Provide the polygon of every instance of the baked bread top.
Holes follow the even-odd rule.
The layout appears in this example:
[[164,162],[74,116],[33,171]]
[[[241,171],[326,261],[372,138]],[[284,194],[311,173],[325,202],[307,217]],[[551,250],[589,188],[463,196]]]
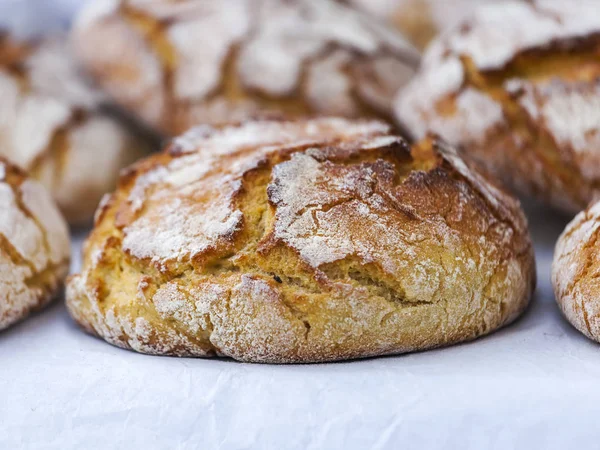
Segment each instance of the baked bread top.
[[150,353],[203,356],[219,354],[250,361],[290,362],[331,360],[407,351],[469,339],[486,333],[514,319],[527,304],[534,282],[533,256],[525,219],[516,201],[470,170],[452,149],[432,137],[411,148],[400,138],[389,134],[386,124],[332,118],[293,122],[259,121],[216,129],[202,125],[175,140],[165,152],[134,165],[98,211],[95,228],[86,243],[82,273],[69,281],[68,305],[73,317],[87,329],[116,345]]
[[600,47],[600,19],[595,2],[566,2],[559,0],[539,0],[528,2],[509,1],[479,7],[472,18],[433,42],[424,56],[421,70],[410,84],[399,93],[396,104],[397,117],[417,136],[423,136],[429,130],[438,133],[451,142],[462,146],[485,166],[496,172],[519,190],[538,195],[561,209],[573,212],[586,206],[598,190],[600,179],[598,142],[600,63],[597,57]]
[[331,114],[351,117],[368,116],[392,117],[391,98],[413,73],[418,61],[418,53],[397,34],[372,18],[329,0],[316,2],[309,0],[239,0],[216,2],[208,0],[180,1],[106,0],[91,3],[78,19],[73,35],[73,42],[80,59],[94,77],[114,99],[164,133],[176,135],[197,124],[206,123],[215,125],[258,117],[285,115],[295,117],[313,114]]
[[600,291],[598,262],[600,253],[600,248],[598,238],[600,234],[600,203],[595,203],[585,210],[579,213],[566,228],[557,241],[552,269],[552,280],[557,302],[563,313],[570,323],[589,338],[600,342],[600,306],[599,295]]
[[70,257],[70,245],[67,225],[46,190],[15,166],[0,157],[0,330],[21,319],[31,311],[39,308],[47,303],[57,292],[58,288],[66,276]]
[[119,170],[145,153],[150,144],[143,138],[107,111],[104,95],[82,76],[70,55],[69,47],[64,37],[58,36],[36,41],[22,41],[6,34],[0,36],[0,146],[0,154],[26,170],[50,190],[69,222],[76,224],[89,223],[100,198],[105,192],[113,189]]

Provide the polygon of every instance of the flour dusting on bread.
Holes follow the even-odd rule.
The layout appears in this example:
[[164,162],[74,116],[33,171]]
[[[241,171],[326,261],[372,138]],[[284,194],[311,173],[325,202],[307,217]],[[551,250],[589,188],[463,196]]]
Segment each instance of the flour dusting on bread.
[[120,186],[104,206],[86,246],[82,273],[71,278],[67,296],[70,313],[87,330],[118,346],[149,353],[188,356],[223,355],[248,362],[300,362],[333,360],[410,351],[475,338],[514,320],[527,304],[534,282],[532,249],[523,215],[517,202],[474,173],[451,148],[432,137],[410,147],[402,138],[390,134],[385,123],[331,118],[295,121],[257,121],[219,128],[201,127],[174,142],[163,153],[138,163],[123,176]]

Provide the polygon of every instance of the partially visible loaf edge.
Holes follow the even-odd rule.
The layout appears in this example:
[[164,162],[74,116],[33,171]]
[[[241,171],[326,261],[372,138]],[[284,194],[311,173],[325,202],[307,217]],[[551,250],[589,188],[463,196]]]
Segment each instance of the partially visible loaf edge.
[[28,178],[26,174],[15,166],[0,157],[0,330],[20,321],[32,312],[40,309],[56,297],[66,277],[69,268],[70,250],[69,234],[67,226],[48,193],[40,184]]
[[592,340],[600,341],[600,267],[598,263],[600,254],[600,203],[596,203],[577,215],[567,227],[557,242],[552,269],[552,279],[556,300],[565,318],[577,329]]

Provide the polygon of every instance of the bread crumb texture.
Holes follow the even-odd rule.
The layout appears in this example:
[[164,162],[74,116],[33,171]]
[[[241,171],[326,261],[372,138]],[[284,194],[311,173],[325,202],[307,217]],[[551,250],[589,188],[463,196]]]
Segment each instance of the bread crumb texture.
[[21,170],[0,158],[0,330],[22,319],[30,313],[42,307],[55,297],[67,274],[70,255],[70,246],[68,228],[46,189],[36,182],[28,178]]
[[450,147],[429,138],[411,148],[400,138],[389,134],[387,126],[379,122],[327,118],[295,122],[259,121],[221,128],[199,127],[178,138],[163,153],[137,163],[121,180],[118,190],[103,202],[93,231],[85,245],[83,271],[68,282],[67,304],[73,318],[85,329],[118,346],[152,354],[205,357],[219,355],[245,361],[282,363],[328,361],[407,352],[473,339],[514,320],[526,307],[534,286],[534,260],[526,223],[518,203],[472,172]]
[[117,101],[165,134],[178,135],[193,125],[204,123],[216,125],[260,117],[298,117],[317,114],[339,115],[349,117],[381,117],[392,120],[392,97],[414,72],[419,58],[418,52],[400,36],[373,18],[330,0],[232,0],[225,2],[189,0],[101,0],[89,4],[78,19],[73,34],[73,42],[80,59],[89,72]]
[[557,208],[569,212],[577,212],[584,208],[600,191],[600,18],[595,1],[533,0],[529,2],[509,1],[480,6],[473,16],[432,43],[425,55],[420,72],[398,95],[396,103],[397,117],[418,136],[424,136],[428,130],[438,133],[452,143],[460,146],[482,166],[499,176],[519,193],[536,196]]
[[600,203],[596,203],[577,215],[568,226],[557,242],[553,265],[552,278],[556,299],[564,315],[571,324],[581,332],[593,340],[600,341],[600,267],[598,263],[600,254]]
[[77,224],[91,222],[95,210],[103,194],[114,189],[119,170],[141,156],[147,144],[113,117],[102,110],[103,96],[81,76],[69,54],[69,48],[64,38],[57,37],[35,42],[25,42],[17,41],[9,36],[0,34],[0,146],[0,154],[30,172],[32,176],[49,189],[69,222]]

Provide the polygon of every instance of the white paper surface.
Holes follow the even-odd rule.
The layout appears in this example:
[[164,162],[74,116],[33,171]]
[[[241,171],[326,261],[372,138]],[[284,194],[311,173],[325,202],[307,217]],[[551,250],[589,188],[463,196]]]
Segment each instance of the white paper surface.
[[280,366],[244,364],[226,360],[181,359],[147,356],[116,348],[81,332],[68,317],[62,302],[0,334],[0,448],[97,449],[116,448],[139,449],[249,448],[290,449],[383,449],[410,448],[508,449],[597,447],[596,413],[600,404],[600,358],[598,345],[586,339],[562,319],[555,304],[549,280],[553,243],[567,220],[538,210],[530,214],[537,248],[539,283],[535,300],[522,319],[504,330],[468,344],[415,354],[333,364]]

